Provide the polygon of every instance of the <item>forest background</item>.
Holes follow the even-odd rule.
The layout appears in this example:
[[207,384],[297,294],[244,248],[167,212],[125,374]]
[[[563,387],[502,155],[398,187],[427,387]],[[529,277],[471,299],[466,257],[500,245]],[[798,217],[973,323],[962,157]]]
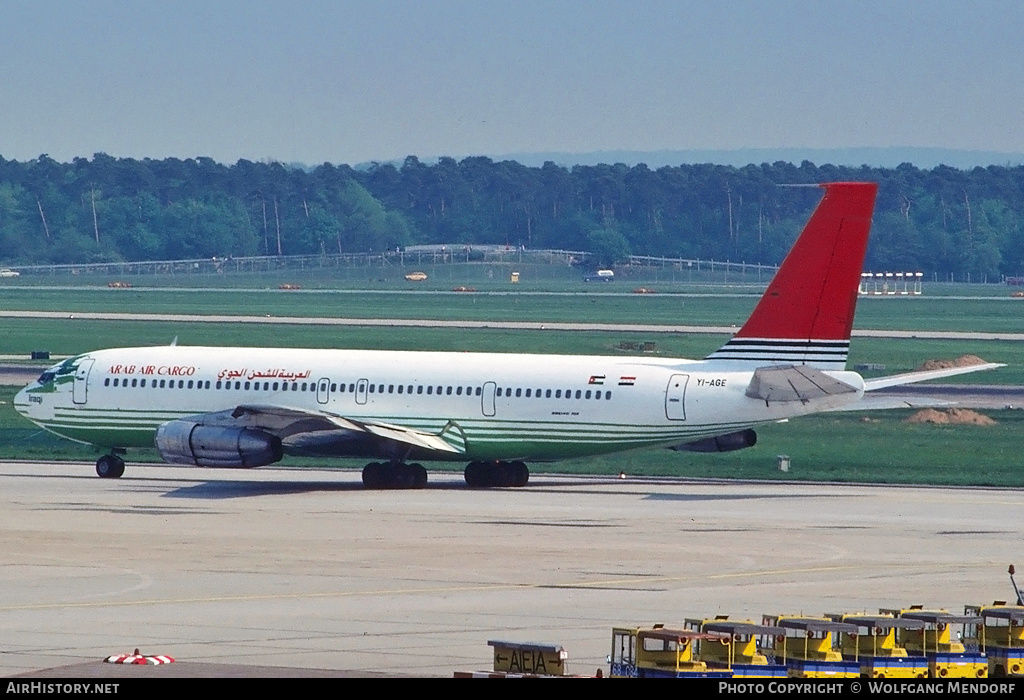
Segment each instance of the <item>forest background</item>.
[[817,187],[793,187],[832,181],[876,181],[880,187],[866,269],[922,271],[931,276],[995,280],[1024,274],[1024,166],[920,169],[906,162],[895,168],[853,167],[780,162],[742,167],[707,164],[652,168],[620,164],[564,167],[549,161],[539,168],[485,157],[441,158],[431,165],[409,155],[402,164],[376,163],[356,168],[326,163],[315,168],[242,160],[228,166],[207,158],[154,160],[115,158],[102,153],[61,164],[45,155],[28,162],[0,159],[0,261],[3,265],[189,259],[215,257],[382,252],[413,244],[490,245],[587,251],[592,265],[611,265],[633,254],[767,264],[779,263],[822,194]]

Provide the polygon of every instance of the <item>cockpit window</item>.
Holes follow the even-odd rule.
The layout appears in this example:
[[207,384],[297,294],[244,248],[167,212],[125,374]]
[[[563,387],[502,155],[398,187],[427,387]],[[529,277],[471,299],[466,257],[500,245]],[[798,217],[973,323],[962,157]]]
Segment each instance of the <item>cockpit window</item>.
[[52,381],[56,375],[56,371],[52,370],[45,370],[40,376],[37,381],[40,384],[46,384]]

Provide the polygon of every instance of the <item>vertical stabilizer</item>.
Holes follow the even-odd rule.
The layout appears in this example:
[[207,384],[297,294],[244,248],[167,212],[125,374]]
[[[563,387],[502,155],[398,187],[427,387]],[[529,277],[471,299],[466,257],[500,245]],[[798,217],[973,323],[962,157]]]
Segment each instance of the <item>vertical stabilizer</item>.
[[739,332],[707,359],[751,362],[758,365],[777,364],[805,364],[821,369],[841,370],[845,368],[860,279],[877,189],[876,183],[830,183],[821,185],[825,194],[751,315]]

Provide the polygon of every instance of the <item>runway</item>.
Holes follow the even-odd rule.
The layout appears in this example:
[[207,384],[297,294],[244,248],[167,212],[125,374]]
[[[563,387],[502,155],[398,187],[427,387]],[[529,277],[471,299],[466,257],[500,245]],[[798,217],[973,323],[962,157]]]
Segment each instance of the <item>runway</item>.
[[[557,477],[535,477],[526,489],[469,490],[458,474],[431,473],[431,485],[422,491],[364,491],[355,472],[273,469],[241,471],[130,465],[123,480],[96,479],[91,464],[0,463],[0,677],[19,674],[282,675],[387,675],[450,676],[454,670],[486,670],[491,662],[490,638],[557,643],[568,649],[570,671],[584,674],[606,667],[612,625],[682,624],[685,617],[723,615],[757,618],[763,613],[857,611],[919,603],[956,609],[1011,596],[1005,567],[1023,562],[1019,525],[1024,491]],[[134,649],[178,658],[173,670],[110,668],[99,659]]]

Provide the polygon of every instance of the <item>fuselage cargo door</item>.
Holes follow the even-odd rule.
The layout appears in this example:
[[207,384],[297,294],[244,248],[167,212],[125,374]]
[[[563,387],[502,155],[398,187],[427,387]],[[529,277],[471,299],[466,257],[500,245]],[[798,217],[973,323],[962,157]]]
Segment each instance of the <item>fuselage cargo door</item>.
[[330,390],[330,381],[326,378],[321,378],[317,384],[316,396],[318,404],[327,404],[329,400]]
[[368,393],[368,379],[359,379],[356,384],[356,390],[355,399],[357,404],[362,405],[366,404]]
[[689,375],[685,374],[673,374],[670,378],[666,391],[665,400],[665,409],[667,418],[671,420],[685,420],[685,393]]
[[484,383],[481,398],[482,411],[484,416],[492,417],[496,414],[495,405],[496,383],[491,381]]
[[79,405],[83,405],[87,402],[88,379],[91,369],[94,363],[94,359],[90,358],[86,358],[81,361],[76,371],[73,387],[73,402]]

